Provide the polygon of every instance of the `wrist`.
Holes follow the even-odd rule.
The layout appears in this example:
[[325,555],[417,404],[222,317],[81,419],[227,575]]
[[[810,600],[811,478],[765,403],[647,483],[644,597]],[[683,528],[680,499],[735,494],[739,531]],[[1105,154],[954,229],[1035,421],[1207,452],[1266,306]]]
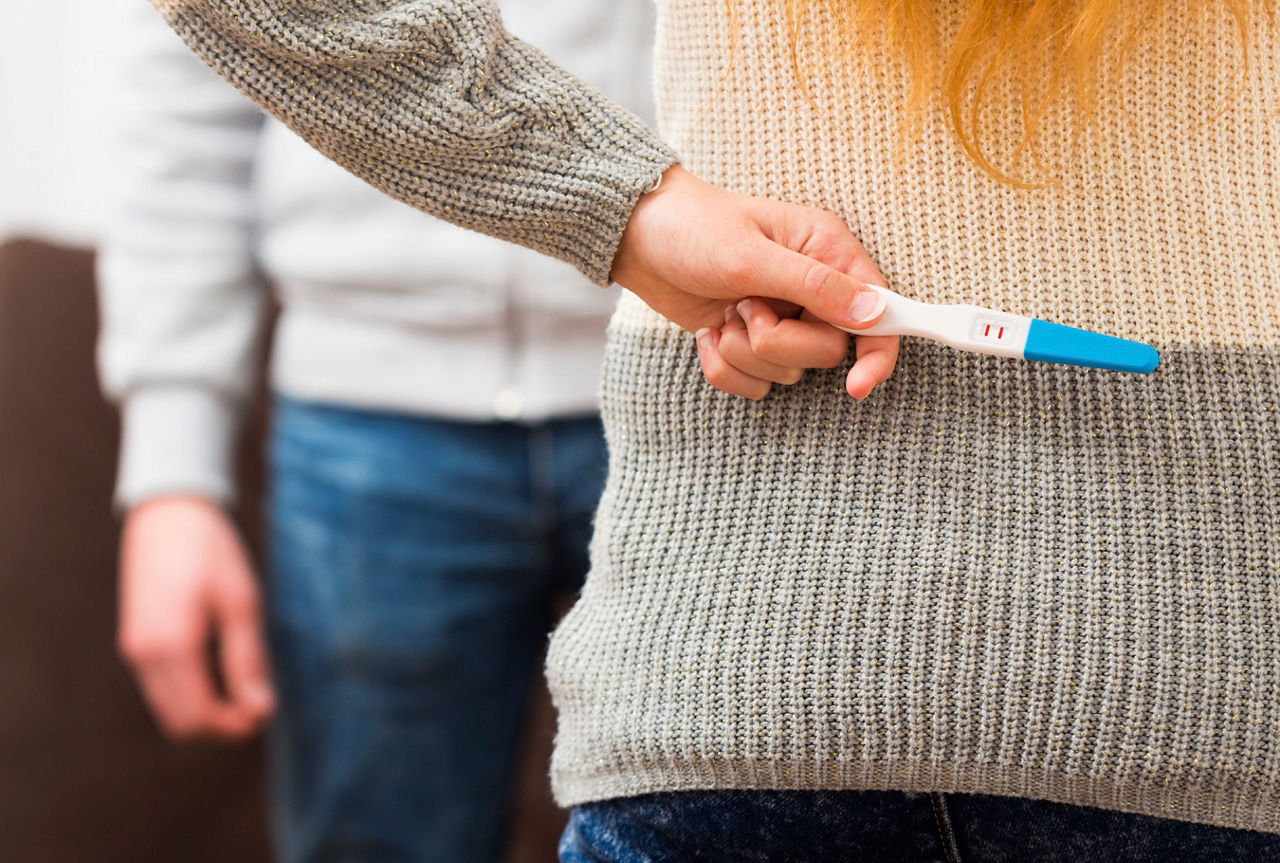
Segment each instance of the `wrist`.
[[167,525],[166,530],[175,523],[190,524],[207,524],[211,522],[229,520],[230,516],[217,500],[202,495],[182,493],[156,495],[136,502],[126,511],[124,523],[126,533],[146,528],[147,525]]
[[628,288],[637,280],[641,272],[646,235],[659,227],[663,219],[660,213],[665,205],[690,189],[691,185],[702,185],[700,180],[675,162],[642,191],[632,211],[625,228],[610,270],[610,280]]

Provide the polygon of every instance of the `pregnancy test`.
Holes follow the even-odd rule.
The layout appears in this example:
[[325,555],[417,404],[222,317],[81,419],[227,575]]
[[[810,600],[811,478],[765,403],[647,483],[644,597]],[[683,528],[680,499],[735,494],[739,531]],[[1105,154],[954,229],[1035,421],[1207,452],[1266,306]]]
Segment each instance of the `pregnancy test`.
[[903,335],[929,338],[959,350],[1006,357],[1144,374],[1155,370],[1159,360],[1158,352],[1148,345],[1090,331],[970,305],[935,305],[911,300],[883,287],[872,286],[883,298],[886,308],[882,318],[873,326],[858,330],[842,328],[855,335]]

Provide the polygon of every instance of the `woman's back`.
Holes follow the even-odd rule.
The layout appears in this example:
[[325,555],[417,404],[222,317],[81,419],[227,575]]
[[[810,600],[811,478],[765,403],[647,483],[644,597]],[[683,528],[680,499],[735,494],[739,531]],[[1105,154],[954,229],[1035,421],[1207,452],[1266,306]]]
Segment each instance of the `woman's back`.
[[[561,803],[693,788],[862,788],[969,791],[1042,798],[1245,828],[1280,830],[1280,576],[1280,309],[1280,183],[1280,49],[1274,28],[1254,28],[1243,88],[1232,29],[1224,20],[1191,45],[1145,45],[1112,85],[1126,104],[1103,92],[1092,132],[1073,151],[1058,130],[1071,105],[1046,120],[1047,159],[1060,185],[1029,191],[998,181],[966,159],[935,109],[899,167],[893,159],[905,89],[899,65],[815,62],[824,45],[803,34],[797,52],[809,95],[795,81],[787,19],[776,2],[741,0],[733,27],[720,0],[661,3],[657,76],[663,132],[695,174],[736,191],[811,204],[842,215],[897,291],[933,302],[971,302],[1145,341],[1161,349],[1162,366],[1147,378],[958,354],[929,343],[907,342],[892,381],[861,403],[842,394],[843,369],[815,373],[755,404],[707,388],[690,337],[627,296],[615,316],[604,393],[612,461],[584,596],[556,635],[548,668],[562,717],[554,772]],[[1009,140],[1018,109],[1010,89],[991,138]],[[820,19],[801,34],[827,32]]]

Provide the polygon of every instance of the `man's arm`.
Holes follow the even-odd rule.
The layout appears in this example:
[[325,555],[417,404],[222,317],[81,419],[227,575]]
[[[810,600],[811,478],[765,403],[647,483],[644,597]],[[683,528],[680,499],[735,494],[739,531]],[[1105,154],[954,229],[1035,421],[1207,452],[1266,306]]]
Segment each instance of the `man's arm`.
[[251,256],[253,212],[251,173],[263,116],[256,107],[197,61],[145,3],[136,3],[129,29],[132,39],[124,59],[119,106],[122,138],[113,183],[112,212],[100,250],[98,268],[102,322],[98,359],[104,390],[123,407],[124,436],[116,503],[126,508],[161,493],[181,492],[232,503],[232,445],[252,387],[257,343],[267,293]]
[[299,0],[156,0],[166,19],[211,66],[280,118],[312,146],[391,196],[453,223],[517,243],[570,262],[598,284],[608,284],[610,266],[628,218],[642,190],[675,161],[675,154],[642,122],[549,60],[542,52],[507,34],[493,0]]
[[[234,500],[233,444],[253,383],[257,339],[266,291],[251,258],[252,199],[250,177],[263,116],[255,106],[200,63],[146,3],[138,3],[132,20],[120,103],[123,134],[113,213],[98,260],[102,319],[99,359],[104,389],[122,407],[123,431],[116,500],[126,514],[121,546],[119,644],[160,724],[173,736],[239,736],[255,729],[271,708],[256,583],[242,542],[224,507]],[[214,676],[207,649],[217,641],[221,674]]]

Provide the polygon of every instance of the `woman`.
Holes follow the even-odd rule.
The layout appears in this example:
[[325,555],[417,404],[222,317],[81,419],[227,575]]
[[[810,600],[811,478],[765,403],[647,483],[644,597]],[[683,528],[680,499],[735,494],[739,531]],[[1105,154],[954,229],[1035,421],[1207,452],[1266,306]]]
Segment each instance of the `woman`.
[[[1244,7],[1245,43],[1226,4],[1112,4],[1080,92],[1070,63],[1090,61],[1086,48],[1043,38],[1031,18],[1083,40],[1102,3],[922,3],[918,26],[938,26],[937,65],[913,71],[909,52],[924,43],[835,15],[838,4],[739,0],[729,18],[716,0],[662,5],[656,58],[661,130],[692,173],[732,190],[817,206],[842,216],[895,289],[932,302],[973,302],[1150,342],[1162,352],[1161,368],[1148,378],[963,355],[927,342],[906,342],[892,380],[862,403],[835,398],[840,370],[814,374],[755,405],[701,388],[686,335],[630,297],[614,316],[604,388],[612,470],[597,518],[592,574],[579,603],[555,635],[547,668],[562,716],[553,769],[559,799],[576,806],[565,859],[584,860],[619,838],[659,859],[692,856],[692,848],[771,850],[780,859],[930,859],[914,841],[922,832],[991,860],[990,836],[1017,839],[1011,859],[1274,859],[1280,840],[1235,838],[1123,813],[1280,832],[1274,735],[1280,667],[1277,422],[1280,377],[1280,184],[1280,41],[1262,9]],[[934,795],[716,794],[710,790],[881,789]],[[979,53],[969,76],[949,52],[968,43]],[[1022,806],[1009,796],[1092,807]],[[913,115],[911,81],[930,87]],[[985,76],[992,61],[986,97],[965,89]],[[958,812],[955,841],[944,826]]]
[[[658,90],[663,130],[692,173],[730,190],[821,207],[843,217],[893,287],[924,300],[979,303],[1151,342],[1162,351],[1161,369],[1145,378],[955,354],[934,344],[908,343],[892,380],[861,402],[836,397],[844,367],[813,374],[757,403],[707,389],[700,371],[734,391],[794,380],[794,365],[823,366],[816,322],[802,351],[779,335],[796,308],[753,299],[692,347],[679,324],[705,326],[706,304],[624,301],[614,319],[603,397],[612,458],[584,595],[555,636],[548,671],[562,717],[553,772],[560,801],[578,807],[561,849],[565,859],[860,859],[1055,859],[1193,859],[1261,859],[1280,854],[1280,769],[1273,730],[1280,722],[1280,468],[1273,453],[1280,386],[1280,318],[1273,303],[1280,267],[1277,27],[1260,5],[1240,2],[852,4],[876,15],[844,16],[835,3],[692,0],[660,4]],[[636,276],[631,255],[652,265],[662,209],[687,189],[678,173],[675,194],[645,196],[612,267],[647,300],[678,278]],[[761,218],[769,238],[871,281],[875,273],[857,251]],[[843,381],[858,396],[892,364],[894,345],[860,337],[875,372]],[[173,18],[195,42],[249,44],[236,26],[214,36]],[[329,149],[355,166],[379,161],[343,143]],[[274,109],[296,111],[306,99],[284,96]]]

